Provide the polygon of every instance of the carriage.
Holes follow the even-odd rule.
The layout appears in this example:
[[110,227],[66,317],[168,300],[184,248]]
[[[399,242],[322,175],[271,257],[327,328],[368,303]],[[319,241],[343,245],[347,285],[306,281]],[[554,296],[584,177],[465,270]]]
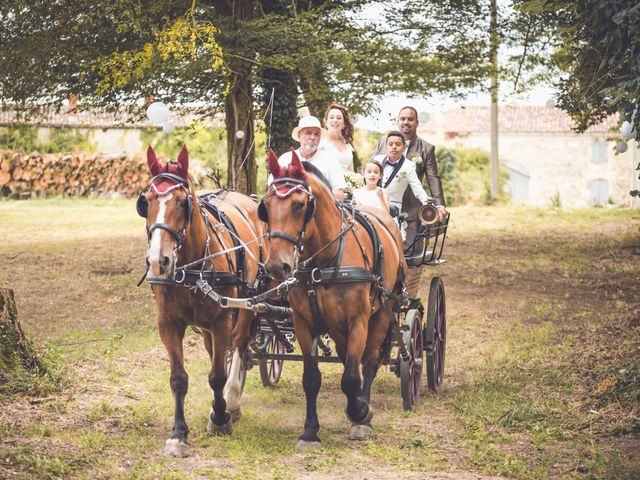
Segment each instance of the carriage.
[[[420,284],[426,270],[448,262],[442,258],[450,215],[441,222],[435,221],[434,206],[428,205],[419,212],[421,223],[417,235],[411,245],[404,249],[404,257],[409,269],[405,279],[406,297],[401,307],[396,311],[383,346],[383,364],[400,379],[403,408],[408,411],[413,410],[418,403],[421,396],[423,373],[430,392],[437,393],[443,384],[446,346],[446,305],[444,283],[438,275],[431,276],[426,309],[418,295]],[[197,282],[200,289],[225,308],[238,308],[251,310],[257,313],[258,324],[256,337],[250,343],[240,370],[240,381],[243,386],[249,369],[258,367],[262,384],[267,388],[276,385],[280,379],[285,361],[302,361],[302,355],[296,352],[296,337],[291,317],[291,309],[286,299],[286,292],[297,283],[294,276],[272,289],[250,299],[234,299],[217,295],[206,281]],[[315,346],[317,361],[325,363],[342,363],[341,359],[334,353],[329,336],[325,334],[318,337]],[[278,296],[277,300],[269,299],[275,291]],[[229,370],[231,363],[230,351],[227,356]]]
[[439,276],[432,277],[426,309],[417,294],[424,268],[441,265],[449,218],[440,223],[430,221],[436,219],[435,206],[426,206],[419,215],[425,219],[410,247],[404,250],[398,225],[387,212],[374,208],[356,209],[352,204],[336,202],[326,180],[312,165],[302,162],[293,154],[290,166],[280,167],[274,151],[269,153],[268,162],[274,181],[258,206],[250,197],[229,190],[199,197],[188,177],[188,153],[184,146],[176,161],[160,165],[151,146],[146,157],[153,179],[138,197],[137,212],[146,219],[148,240],[146,281],[151,285],[158,308],[158,328],[169,357],[171,369],[170,382],[175,401],[173,432],[165,444],[165,453],[176,456],[188,454],[184,401],[188,387],[182,344],[187,325],[199,327],[212,364],[208,380],[214,395],[207,431],[215,434],[230,435],[233,422],[240,418],[240,399],[247,370],[257,364],[264,385],[273,386],[279,381],[285,360],[303,360],[303,386],[307,400],[306,421],[295,450],[302,451],[320,446],[316,401],[322,380],[318,362],[339,362],[344,365],[341,386],[347,398],[346,417],[351,421],[350,440],[364,440],[370,437],[373,412],[370,406],[371,386],[380,365],[387,365],[400,379],[404,409],[412,410],[420,399],[423,370],[430,390],[437,393],[443,382],[446,333],[446,310],[444,286]]

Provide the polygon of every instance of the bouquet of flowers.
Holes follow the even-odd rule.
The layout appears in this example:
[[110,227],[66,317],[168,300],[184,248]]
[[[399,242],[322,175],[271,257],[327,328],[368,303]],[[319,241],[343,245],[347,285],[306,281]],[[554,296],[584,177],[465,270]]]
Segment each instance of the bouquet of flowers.
[[345,193],[346,198],[352,198],[353,190],[362,187],[364,184],[364,179],[359,173],[350,171],[344,171],[344,179],[346,184]]

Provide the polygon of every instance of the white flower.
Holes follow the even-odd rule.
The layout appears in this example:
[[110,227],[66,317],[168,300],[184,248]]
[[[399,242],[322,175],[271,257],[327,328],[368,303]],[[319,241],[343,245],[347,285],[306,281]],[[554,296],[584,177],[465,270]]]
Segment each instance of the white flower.
[[350,171],[344,171],[344,179],[347,185],[347,188],[351,190],[352,189],[358,188],[364,185],[363,177],[358,173]]
[[423,160],[421,155],[417,152],[413,151],[408,157],[408,159],[412,161],[417,165],[418,165],[422,164]]

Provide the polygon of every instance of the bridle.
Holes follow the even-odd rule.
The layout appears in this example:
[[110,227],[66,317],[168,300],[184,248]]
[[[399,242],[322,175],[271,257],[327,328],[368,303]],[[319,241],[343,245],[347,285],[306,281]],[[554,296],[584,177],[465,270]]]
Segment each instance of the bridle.
[[161,180],[169,180],[175,182],[183,188],[187,195],[187,204],[185,208],[185,216],[184,223],[181,229],[177,231],[167,224],[159,222],[147,227],[147,233],[148,241],[150,241],[153,231],[160,229],[169,233],[176,240],[176,251],[180,248],[185,237],[188,225],[191,220],[193,211],[193,206],[189,184],[187,180],[177,175],[170,173],[162,173],[152,178],[150,182],[139,194],[136,204],[136,208],[139,215],[146,219],[148,215],[148,203],[144,195],[155,183]]
[[[269,229],[267,234],[269,238],[281,238],[295,245],[296,251],[299,255],[302,251],[302,244],[304,240],[307,226],[316,213],[316,207],[315,198],[308,183],[302,180],[288,177],[285,177],[273,180],[268,193],[263,198],[258,207],[258,218],[266,223]],[[301,191],[309,196],[305,213],[303,225],[297,238],[283,231],[271,231],[270,229],[267,209],[263,199],[275,195],[279,198],[284,198],[296,191]]]

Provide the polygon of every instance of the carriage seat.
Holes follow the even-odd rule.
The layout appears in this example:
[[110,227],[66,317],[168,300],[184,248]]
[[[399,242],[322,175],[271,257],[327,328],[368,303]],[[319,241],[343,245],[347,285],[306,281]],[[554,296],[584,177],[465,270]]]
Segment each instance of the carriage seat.
[[395,205],[390,205],[389,210],[390,215],[395,219],[397,220],[398,224],[400,224],[404,221],[405,221],[408,215],[406,212],[401,212],[399,208]]

